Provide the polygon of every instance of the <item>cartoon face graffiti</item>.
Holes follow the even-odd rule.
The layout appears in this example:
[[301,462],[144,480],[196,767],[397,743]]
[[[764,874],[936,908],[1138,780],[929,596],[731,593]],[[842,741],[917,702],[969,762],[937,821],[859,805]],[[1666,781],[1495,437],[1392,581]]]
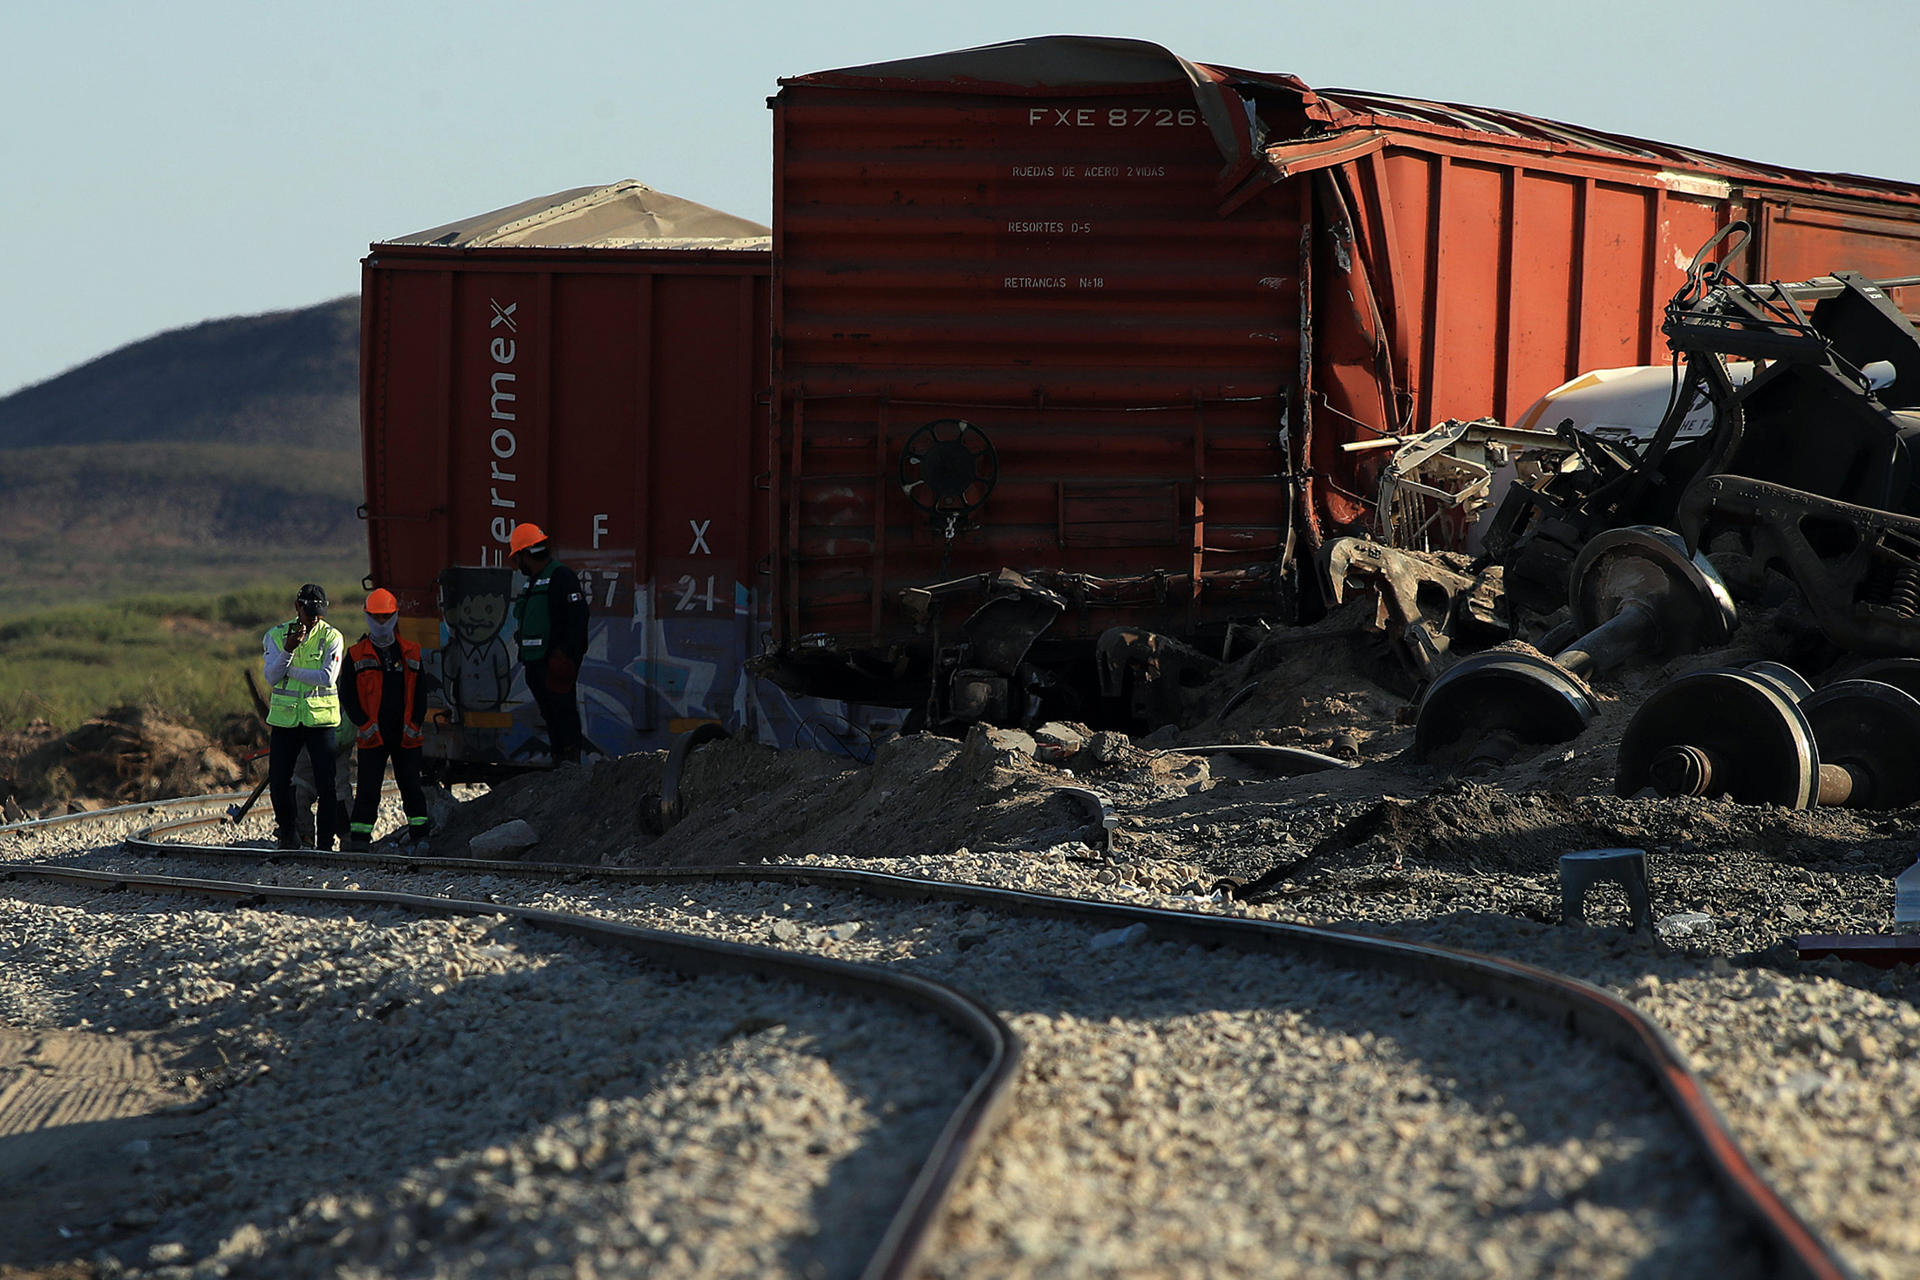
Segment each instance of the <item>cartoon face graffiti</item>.
[[451,635],[442,658],[444,679],[452,704],[467,711],[498,711],[508,700],[512,679],[512,661],[506,640],[500,635],[509,611],[510,575],[497,570],[451,570],[447,575],[446,621]]
[[498,634],[507,615],[509,603],[505,594],[475,593],[462,596],[449,607],[447,617],[450,627],[465,644],[477,648]]

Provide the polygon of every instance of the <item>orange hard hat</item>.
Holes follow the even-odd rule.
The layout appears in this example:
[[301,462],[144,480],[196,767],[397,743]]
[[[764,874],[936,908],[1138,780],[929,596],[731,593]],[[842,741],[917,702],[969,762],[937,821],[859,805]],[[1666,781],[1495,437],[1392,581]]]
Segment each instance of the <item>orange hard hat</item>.
[[540,545],[549,541],[548,535],[538,526],[530,522],[521,522],[512,529],[509,545],[510,554],[516,555],[532,547]]
[[371,592],[366,598],[364,610],[368,614],[378,615],[398,613],[398,600],[392,592],[384,588],[379,588]]

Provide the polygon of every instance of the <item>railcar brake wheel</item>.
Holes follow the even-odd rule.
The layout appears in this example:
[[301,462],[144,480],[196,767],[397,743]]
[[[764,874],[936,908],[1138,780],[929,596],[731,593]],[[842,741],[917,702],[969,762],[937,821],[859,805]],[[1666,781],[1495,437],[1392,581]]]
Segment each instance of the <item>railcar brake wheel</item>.
[[1871,680],[1892,686],[1920,699],[1920,658],[1893,657],[1874,660],[1845,673],[1846,680]]
[[1800,673],[1784,664],[1768,660],[1763,660],[1744,664],[1742,670],[1770,681],[1796,703],[1801,703],[1813,693],[1813,687]]
[[1726,586],[1704,557],[1691,554],[1678,534],[1650,525],[1609,529],[1586,542],[1569,572],[1569,601],[1574,621],[1582,634],[1589,633],[1616,616],[1632,600],[1649,607],[1659,621],[1660,651],[1670,656],[1724,643],[1737,627],[1737,611]]
[[914,505],[931,515],[966,515],[982,505],[998,481],[997,453],[983,430],[962,419],[947,418],[931,421],[914,430],[903,446],[899,466],[900,485]]

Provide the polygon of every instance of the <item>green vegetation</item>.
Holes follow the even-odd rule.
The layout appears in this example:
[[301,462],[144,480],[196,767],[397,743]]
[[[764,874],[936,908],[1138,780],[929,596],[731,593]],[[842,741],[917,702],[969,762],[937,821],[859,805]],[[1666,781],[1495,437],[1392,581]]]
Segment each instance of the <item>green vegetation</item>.
[[151,595],[16,614],[0,620],[0,731],[16,731],[38,716],[65,732],[115,704],[144,704],[216,736],[227,717],[252,711],[243,673],[260,662],[262,633],[270,626],[292,615],[291,596],[294,584],[210,596]]
[[242,672],[259,663],[260,631],[291,613],[291,594],[308,580],[355,604],[367,563],[368,527],[355,513],[364,498],[359,440],[359,299],[348,297],[293,311],[213,321],[154,336],[0,400],[0,731],[17,729],[39,716],[65,732],[118,704],[141,704],[214,733],[227,715],[252,711]]
[[359,455],[265,445],[131,444],[104,446],[55,446],[1,451],[0,455],[0,617],[24,607],[44,607],[52,597],[74,604],[153,592],[208,594],[283,581],[317,580],[339,589],[365,573],[367,526],[355,516],[361,493]]

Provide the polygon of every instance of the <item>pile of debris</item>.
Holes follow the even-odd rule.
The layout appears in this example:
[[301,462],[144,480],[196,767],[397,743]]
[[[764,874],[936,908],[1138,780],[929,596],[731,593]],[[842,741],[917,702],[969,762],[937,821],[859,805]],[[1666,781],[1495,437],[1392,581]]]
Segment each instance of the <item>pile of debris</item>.
[[[1383,448],[1372,535],[1330,538],[1300,576],[1321,581],[1327,612],[1309,625],[1271,629],[1232,663],[1166,636],[1116,627],[1098,645],[1103,695],[1123,691],[1151,731],[1137,737],[1060,723],[971,729],[963,741],[913,734],[884,744],[872,766],[723,739],[701,750],[609,761],[504,786],[455,815],[445,852],[518,818],[525,851],[655,866],[803,857],[941,857],[960,848],[1106,852],[1129,865],[1187,863],[1256,891],[1284,892],[1290,877],[1441,877],[1428,887],[1445,898],[1473,893],[1478,875],[1549,876],[1557,854],[1580,847],[1646,846],[1713,881],[1715,850],[1732,843],[1760,864],[1818,857],[1867,875],[1905,866],[1920,797],[1920,465],[1920,337],[1876,283],[1847,273],[1794,284],[1748,285],[1707,259],[1707,246],[1667,311],[1676,367],[1600,371],[1549,395],[1516,425],[1450,422]],[[1550,917],[1547,880],[1527,881],[1519,910]],[[1773,905],[1772,873],[1756,864],[1739,893]]]
[[0,804],[8,821],[107,805],[229,790],[241,784],[244,770],[234,748],[146,706],[119,706],[63,735],[38,720],[0,746]]
[[[682,819],[650,832],[649,801],[657,809],[670,763],[659,753],[601,760],[510,781],[457,808],[433,840],[436,854],[558,858],[643,866],[718,865],[819,855],[846,858],[939,856],[961,847],[1027,849],[1079,843],[1089,853],[1103,840],[1099,813],[1063,790],[1083,781],[1116,803],[1143,806],[1205,790],[1212,782],[1206,760],[1179,753],[1160,754],[1134,745],[1122,734],[1054,724],[1036,734],[977,726],[963,742],[923,733],[884,742],[871,766],[815,751],[780,751],[742,739],[723,739],[686,756],[673,793]],[[524,824],[517,847],[498,844],[515,821]]]

